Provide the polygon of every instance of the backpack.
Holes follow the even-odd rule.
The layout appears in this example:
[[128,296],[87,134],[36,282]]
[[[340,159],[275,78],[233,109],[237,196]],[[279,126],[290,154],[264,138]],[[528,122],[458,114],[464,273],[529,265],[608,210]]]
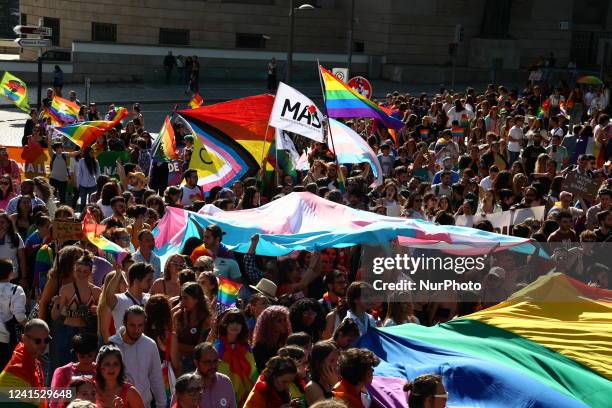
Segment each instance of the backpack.
[[[53,165],[55,160],[58,155],[59,154],[54,152],[50,163],[49,171],[51,172],[53,169]],[[68,170],[67,155],[66,153],[62,153],[60,154],[64,161],[66,165],[67,175],[69,175]]]

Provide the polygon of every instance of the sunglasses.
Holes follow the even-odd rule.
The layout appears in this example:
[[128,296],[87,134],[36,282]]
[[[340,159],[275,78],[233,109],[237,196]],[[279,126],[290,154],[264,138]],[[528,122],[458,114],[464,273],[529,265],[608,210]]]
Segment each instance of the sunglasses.
[[28,335],[24,335],[33,341],[36,345],[40,345],[41,343],[48,344],[51,342],[52,338],[53,337],[49,336],[44,338],[35,338]]
[[195,266],[192,268],[194,271],[201,272],[209,271],[209,268],[202,266]]

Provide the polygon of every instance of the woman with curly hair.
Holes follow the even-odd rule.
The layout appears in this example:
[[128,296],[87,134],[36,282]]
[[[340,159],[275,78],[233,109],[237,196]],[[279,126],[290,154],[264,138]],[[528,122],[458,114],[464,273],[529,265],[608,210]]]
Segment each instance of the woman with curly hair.
[[150,297],[144,307],[147,318],[145,323],[144,334],[156,341],[161,361],[170,361],[170,353],[173,327],[171,307],[168,298],[161,294],[157,294]]
[[339,362],[339,366],[341,381],[334,386],[332,393],[335,399],[346,403],[349,408],[364,408],[363,399],[370,399],[366,386],[372,384],[374,368],[381,362],[371,351],[365,349],[351,348],[340,355]]
[[239,406],[243,406],[250,391],[257,380],[258,374],[253,354],[249,345],[249,332],[246,320],[242,312],[236,309],[228,309],[217,323],[217,333],[218,337],[215,343],[215,348],[217,349],[220,361],[218,372],[227,375],[230,379],[236,395],[236,400]]
[[286,408],[291,406],[291,398],[289,390],[289,386],[294,380],[297,374],[297,368],[293,358],[276,356],[268,360],[266,364],[265,369],[259,377],[256,384],[251,391],[243,408]]
[[326,320],[324,312],[320,304],[315,300],[311,298],[303,298],[292,304],[289,309],[289,316],[293,333],[294,332],[307,332],[311,337],[313,342],[317,342],[320,339],[326,324]]
[[287,337],[292,333],[289,317],[289,311],[286,307],[275,305],[267,308],[259,315],[255,327],[253,337],[253,352],[258,370],[263,371],[268,360],[272,357],[276,355],[278,351],[286,342]]

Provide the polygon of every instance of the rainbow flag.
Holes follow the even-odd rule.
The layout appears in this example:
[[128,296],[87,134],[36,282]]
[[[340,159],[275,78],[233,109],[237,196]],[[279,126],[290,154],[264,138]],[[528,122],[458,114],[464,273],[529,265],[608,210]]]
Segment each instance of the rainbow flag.
[[345,83],[339,79],[329,71],[320,66],[320,70],[324,85],[324,94],[326,107],[328,116],[332,118],[343,118],[366,117],[375,118],[381,121],[385,127],[393,129],[400,129],[404,127],[404,123],[400,120],[389,115],[376,103],[371,101],[352,89]]
[[164,123],[160,132],[152,147],[153,159],[158,162],[170,162],[178,159],[178,154],[176,150],[176,141],[174,131],[169,116],[166,116]]
[[218,338],[215,342],[215,348],[218,350],[219,362],[218,372],[226,375],[230,378],[238,406],[243,407],[250,392],[257,381],[258,373],[254,357],[248,343],[244,344],[235,344],[231,345],[227,342],[227,338],[225,336]]
[[463,128],[459,126],[453,126],[451,129],[452,137],[455,138],[463,137],[465,133]]
[[[8,393],[11,389],[29,389],[44,388],[45,382],[43,368],[41,362],[37,361],[25,352],[25,347],[23,343],[19,343],[15,348],[11,358],[0,374],[0,396],[6,401],[10,401]],[[43,408],[49,407],[46,399],[40,399],[38,403],[33,400],[20,401],[15,399],[14,402],[2,404],[6,406],[26,408],[27,407],[36,408],[34,407]]]
[[20,109],[28,113],[31,110],[28,102],[27,87],[24,81],[21,80],[7,71],[6,70],[0,82],[0,93],[11,102],[15,104]]
[[218,294],[217,299],[220,304],[228,308],[235,306],[237,298],[238,293],[242,285],[225,278],[218,276],[219,282]]
[[83,224],[82,229],[84,236],[104,254],[111,256],[113,261],[119,263],[127,256],[129,252],[113,242],[109,240],[102,235],[106,228],[104,225],[97,224],[89,208],[83,220]]
[[78,117],[80,106],[77,104],[66,99],[56,96],[54,96],[50,106],[47,110],[48,114],[57,122],[63,124],[71,124],[77,122],[79,118]]
[[112,119],[112,122],[116,124],[118,123],[129,114],[129,112],[127,108],[123,107],[115,107],[115,114]]
[[115,125],[115,121],[105,121],[101,120],[97,121],[87,121],[54,128],[73,142],[83,148],[84,148],[92,144],[97,138],[101,136],[109,130]]
[[405,406],[406,395],[401,389],[402,385],[419,375],[429,373],[441,375],[449,396],[448,406],[477,407],[547,408],[560,407],[609,407],[612,391],[612,291],[591,287],[559,273],[544,275],[503,302],[487,309],[432,327],[408,324],[388,328],[371,330],[360,339],[359,346],[372,350],[383,361],[375,370],[372,397],[383,406]]
[[419,131],[420,137],[425,139],[429,137],[429,129],[425,128],[421,128]]
[[189,106],[193,109],[197,108],[203,105],[204,101],[200,94],[196,92],[188,103]]
[[548,112],[550,104],[550,102],[547,98],[542,104],[538,111],[537,116],[537,117],[541,119],[545,117]]

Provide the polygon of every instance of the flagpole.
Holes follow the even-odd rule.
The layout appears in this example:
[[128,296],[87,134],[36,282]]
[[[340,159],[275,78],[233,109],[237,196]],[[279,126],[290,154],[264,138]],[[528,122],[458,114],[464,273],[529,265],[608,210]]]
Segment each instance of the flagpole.
[[337,153],[334,145],[331,126],[330,123],[327,109],[326,104],[325,87],[323,81],[321,71],[321,67],[318,58],[317,60],[317,67],[323,99],[323,105],[325,112],[325,116],[327,124],[328,134],[329,132],[329,138],[334,155],[335,160],[337,169],[338,175],[342,181],[345,176],[342,175]]

